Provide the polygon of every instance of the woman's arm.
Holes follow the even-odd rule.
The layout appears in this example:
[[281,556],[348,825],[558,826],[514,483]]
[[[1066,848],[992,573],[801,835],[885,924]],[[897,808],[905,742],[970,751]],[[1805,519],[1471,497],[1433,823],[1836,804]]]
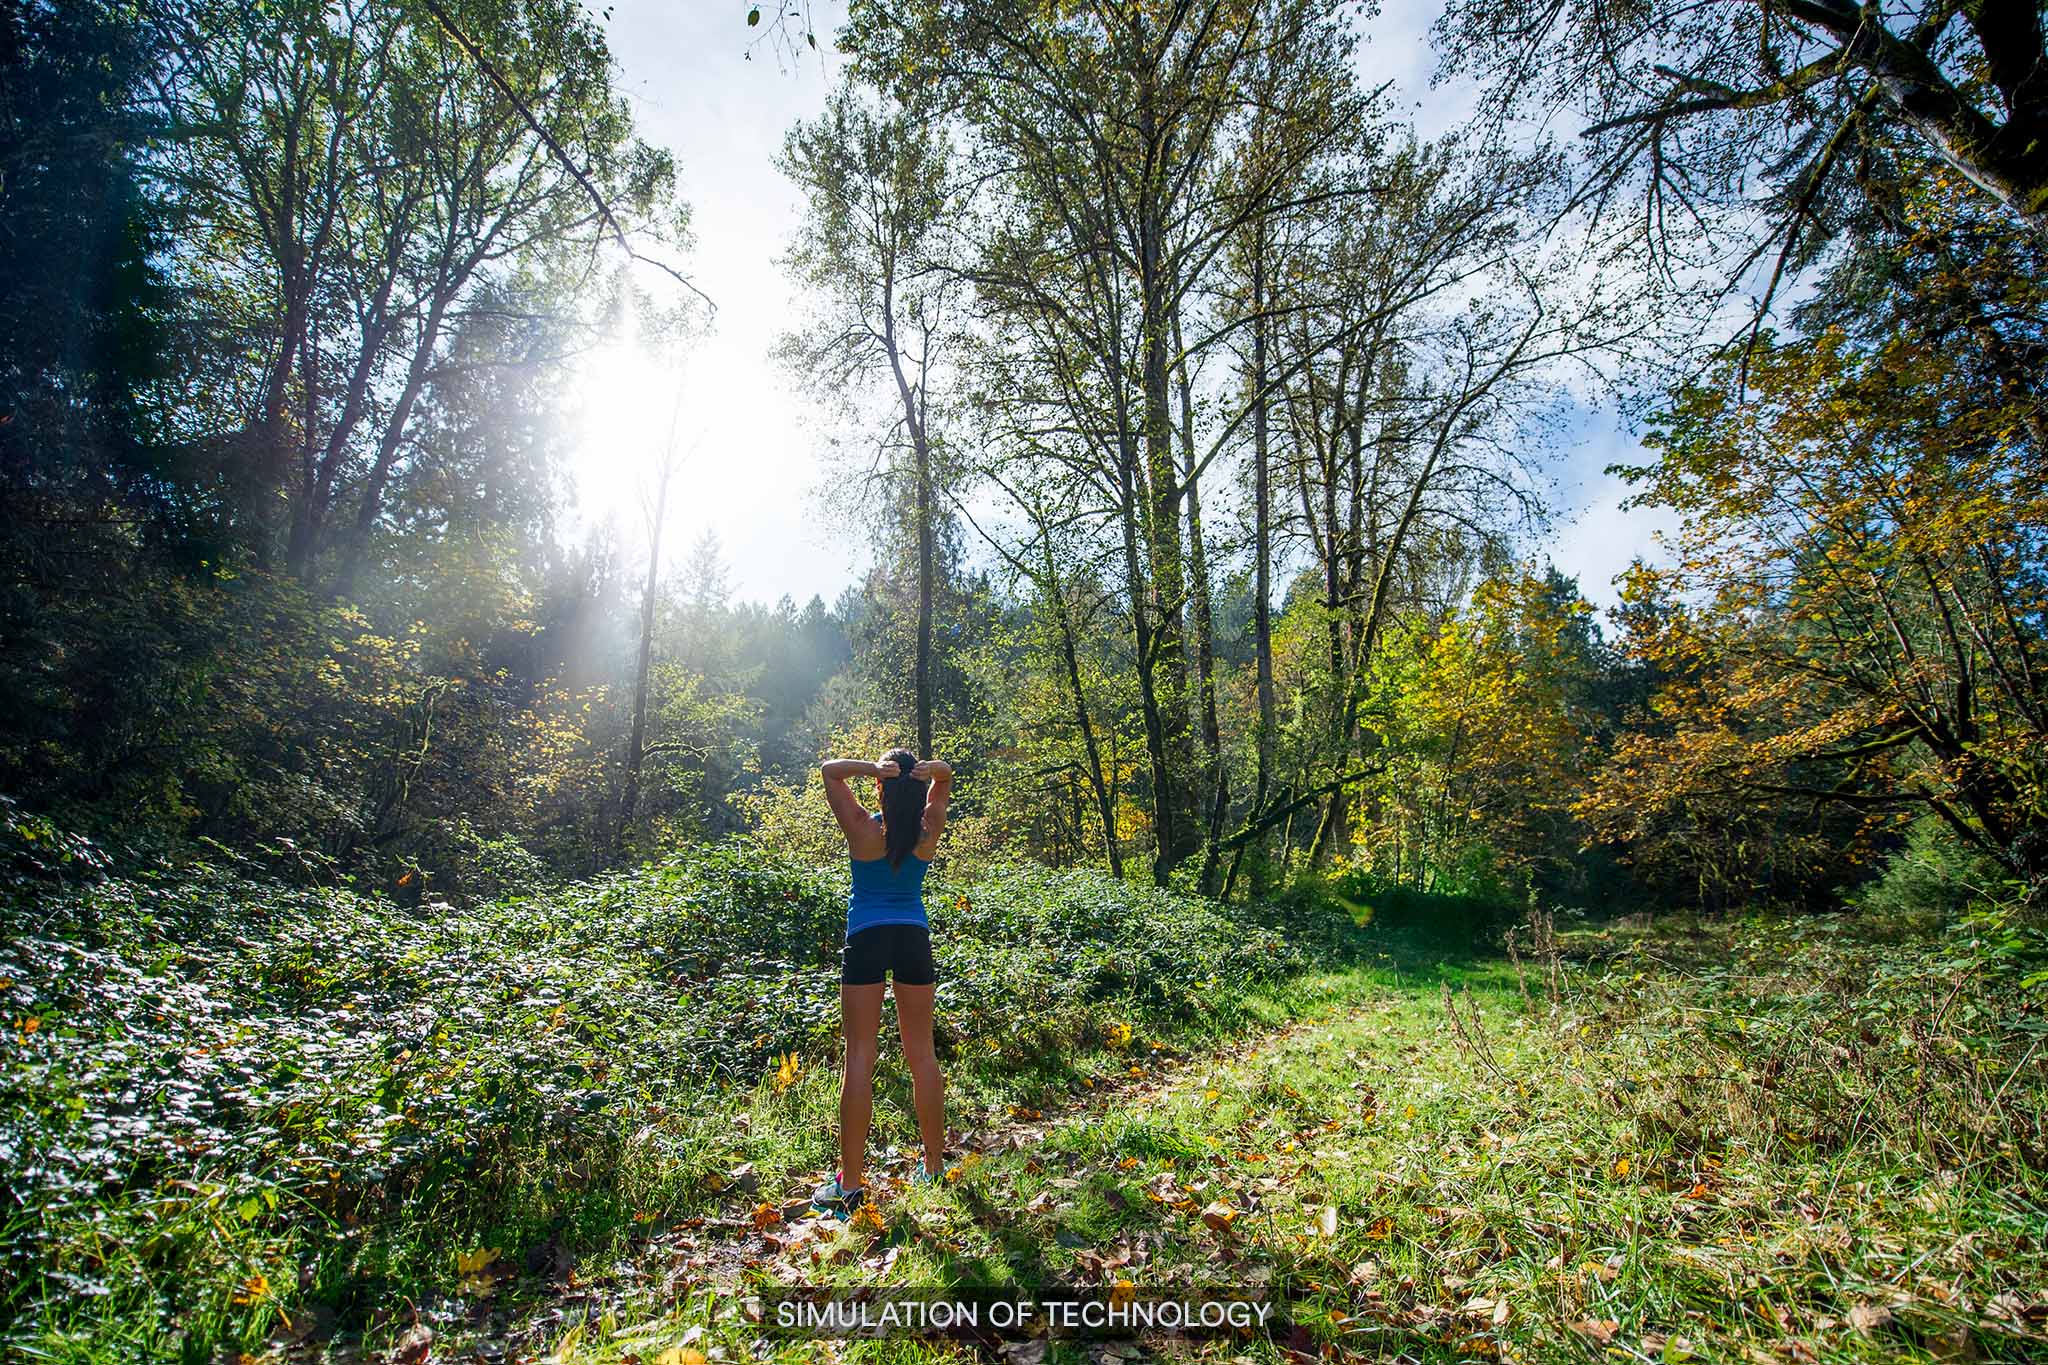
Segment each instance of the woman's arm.
[[859,837],[872,827],[871,815],[847,785],[849,777],[881,777],[885,775],[882,766],[871,761],[851,759],[830,759],[821,765],[827,802],[842,830],[849,839]]
[[942,760],[930,759],[918,763],[911,772],[911,777],[930,782],[922,825],[921,846],[933,847],[943,830],[946,818],[952,775],[951,767]]

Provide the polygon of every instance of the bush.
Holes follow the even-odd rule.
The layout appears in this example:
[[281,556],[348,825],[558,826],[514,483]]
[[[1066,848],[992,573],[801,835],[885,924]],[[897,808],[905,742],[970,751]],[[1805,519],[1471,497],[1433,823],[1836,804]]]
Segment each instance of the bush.
[[1298,922],[1306,920],[1339,925],[1372,926],[1409,933],[1417,938],[1463,951],[1497,948],[1509,926],[1517,921],[1525,906],[1492,877],[1475,877],[1461,882],[1447,877],[1438,889],[1424,890],[1388,878],[1366,867],[1352,867],[1319,877],[1299,877],[1275,903]]
[[1878,878],[1856,891],[1851,903],[1864,910],[1884,914],[1932,914],[1944,920],[1951,919],[1973,902],[1997,895],[2005,876],[1991,859],[1964,845],[1940,818],[1925,814],[1909,825],[1904,845],[1890,856]]

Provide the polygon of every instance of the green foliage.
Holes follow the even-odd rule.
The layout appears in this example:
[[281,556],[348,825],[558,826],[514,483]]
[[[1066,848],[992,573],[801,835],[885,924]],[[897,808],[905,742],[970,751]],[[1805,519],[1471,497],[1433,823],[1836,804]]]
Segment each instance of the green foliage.
[[1363,865],[1321,875],[1299,877],[1275,900],[1298,916],[1314,916],[1339,923],[1347,915],[1351,923],[1413,933],[1424,940],[1462,951],[1497,947],[1506,929],[1515,922],[1525,906],[1493,869],[1490,851],[1475,845],[1428,890]]
[[[0,1152],[10,1173],[2,1302],[29,1336],[66,1295],[91,1295],[110,1316],[243,1337],[261,1331],[270,1303],[234,1304],[232,1287],[254,1273],[284,1283],[296,1258],[328,1307],[347,1312],[413,1258],[496,1229],[519,1238],[567,1207],[584,1221],[624,1220],[645,1180],[636,1155],[651,1132],[686,1150],[693,1109],[713,1116],[740,1103],[784,1055],[829,1064],[838,1043],[837,961],[846,883],[739,840],[695,848],[663,864],[467,907],[432,899],[411,907],[341,887],[285,886],[218,864],[83,882],[0,910],[0,1008],[11,1036],[0,1084]],[[1113,1024],[1197,1022],[1227,1016],[1256,986],[1307,970],[1347,935],[1293,937],[1301,912],[1239,909],[1110,880],[1098,873],[1021,867],[934,892],[943,1045],[958,1086],[1067,1070],[1107,1042]],[[531,870],[515,852],[479,847],[518,877]],[[579,1194],[565,1205],[558,1191],[572,1169]]]
[[1867,911],[1885,914],[1931,914],[1947,919],[1958,914],[1973,902],[1993,895],[2005,880],[2003,870],[1979,850],[1964,845],[1937,816],[1921,816],[1907,827],[1904,844],[1890,855],[1878,877],[1855,892],[1852,902]]

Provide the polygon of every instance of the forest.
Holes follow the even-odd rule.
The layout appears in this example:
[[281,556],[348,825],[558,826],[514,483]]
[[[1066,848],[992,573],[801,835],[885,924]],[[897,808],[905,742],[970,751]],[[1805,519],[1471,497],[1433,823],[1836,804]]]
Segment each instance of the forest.
[[[818,111],[790,117],[773,166],[799,209],[771,253],[799,303],[764,356],[818,438],[810,507],[867,551],[835,593],[762,603],[737,579],[716,525],[749,509],[667,444],[609,454],[637,495],[599,516],[578,473],[593,354],[677,369],[753,307],[694,264],[693,169],[643,127],[603,5],[572,0],[0,0],[0,1166],[0,1354],[10,1361],[1001,1359],[2030,1360],[2048,1342],[2048,7],[2035,0],[1384,0],[788,0],[730,4],[722,50],[675,54],[684,79],[830,83]],[[950,762],[957,785],[928,896],[959,1166],[842,1227],[809,1218],[791,1193],[830,1160],[847,862],[819,763],[902,748]],[[1285,1329],[1250,1341],[824,1343],[775,1338],[757,1296],[791,1284],[1248,1286],[1286,1302]],[[1624,422],[1626,507],[1676,528],[1608,585],[1560,570],[1561,471],[1597,409]],[[876,1144],[908,1143],[907,1080],[885,1059]],[[1414,43],[1436,84],[1398,93],[1369,58]],[[1416,96],[1470,104],[1444,132]]]

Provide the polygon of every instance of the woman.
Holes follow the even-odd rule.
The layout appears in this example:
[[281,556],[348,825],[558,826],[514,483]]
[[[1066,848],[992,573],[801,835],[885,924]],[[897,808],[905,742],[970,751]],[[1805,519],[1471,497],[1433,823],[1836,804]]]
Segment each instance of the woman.
[[[846,1059],[840,1102],[840,1164],[837,1173],[814,1193],[817,1208],[846,1218],[866,1201],[863,1164],[872,1111],[872,1081],[877,1058],[885,974],[892,975],[899,1029],[910,1074],[925,1159],[917,1180],[933,1181],[943,1173],[944,1124],[942,1082],[931,1035],[936,981],[921,887],[945,823],[952,774],[948,765],[897,748],[878,762],[834,758],[821,766],[827,800],[847,840],[852,868],[841,992]],[[870,814],[847,784],[857,776],[876,779],[880,810]]]

